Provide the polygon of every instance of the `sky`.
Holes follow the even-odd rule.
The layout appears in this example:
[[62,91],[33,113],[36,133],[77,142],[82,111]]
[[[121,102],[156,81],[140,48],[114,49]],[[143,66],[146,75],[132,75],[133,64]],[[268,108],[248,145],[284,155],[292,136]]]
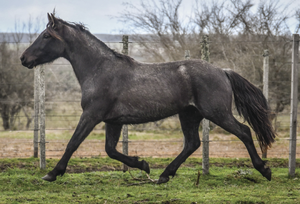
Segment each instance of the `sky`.
[[[47,23],[47,13],[51,13],[55,7],[57,16],[64,20],[72,22],[82,22],[88,27],[91,33],[104,34],[117,34],[122,32],[120,31],[126,32],[126,26],[115,18],[111,18],[120,14],[125,8],[124,2],[129,2],[138,6],[141,0],[0,0],[0,32],[15,32],[15,26],[21,27],[22,22],[28,22],[30,17],[31,17],[34,23],[36,18],[40,19],[42,29],[45,28],[45,24]],[[183,0],[181,12],[183,16],[191,11],[192,6],[196,0]],[[280,4],[284,6],[288,2],[292,2],[292,8],[300,8],[300,0],[279,0]],[[258,2],[260,0],[254,0],[254,2]]]

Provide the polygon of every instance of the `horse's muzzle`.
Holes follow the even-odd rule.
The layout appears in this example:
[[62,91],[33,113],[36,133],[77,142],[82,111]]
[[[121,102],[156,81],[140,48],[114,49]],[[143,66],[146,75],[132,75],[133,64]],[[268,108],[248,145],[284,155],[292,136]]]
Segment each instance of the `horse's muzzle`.
[[34,60],[28,60],[23,53],[22,56],[20,58],[22,65],[30,69],[32,69],[35,65],[35,64]]

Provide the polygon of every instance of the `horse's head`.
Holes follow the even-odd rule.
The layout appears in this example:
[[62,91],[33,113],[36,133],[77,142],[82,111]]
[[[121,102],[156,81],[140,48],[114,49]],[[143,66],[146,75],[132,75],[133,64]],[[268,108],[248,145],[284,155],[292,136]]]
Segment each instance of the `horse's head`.
[[33,43],[32,45],[25,50],[20,59],[21,59],[22,65],[27,67],[31,69],[32,68],[38,65],[50,62],[58,58],[63,56],[65,49],[65,45],[64,41],[61,37],[64,29],[60,19],[55,18],[53,14],[49,15],[48,13],[48,19],[49,21],[45,29]]

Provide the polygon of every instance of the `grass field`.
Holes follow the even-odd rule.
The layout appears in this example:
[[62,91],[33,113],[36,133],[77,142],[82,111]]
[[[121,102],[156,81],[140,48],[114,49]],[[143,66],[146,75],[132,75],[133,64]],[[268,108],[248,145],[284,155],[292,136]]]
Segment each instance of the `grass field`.
[[[145,174],[140,171],[132,169],[129,173],[120,171],[122,164],[109,158],[71,159],[69,165],[67,172],[63,177],[58,177],[57,181],[50,183],[42,180],[41,177],[54,167],[57,161],[54,159],[47,160],[47,170],[40,170],[38,167],[38,160],[33,158],[27,159],[0,159],[0,172],[0,203],[177,203],[241,203],[245,204],[256,203],[300,203],[300,183],[299,172],[298,168],[296,178],[288,178],[287,159],[270,159],[268,164],[272,169],[273,175],[271,183],[262,177],[252,166],[248,159],[210,159],[211,166],[209,175],[201,175],[199,181],[199,186],[195,185],[198,177],[198,171],[201,171],[201,159],[189,158],[179,169],[176,176],[167,183],[158,185],[148,180]],[[164,167],[173,159],[170,158],[162,159],[146,158],[150,165],[151,169],[151,179],[157,179],[162,172]],[[297,163],[299,169],[299,159]]]

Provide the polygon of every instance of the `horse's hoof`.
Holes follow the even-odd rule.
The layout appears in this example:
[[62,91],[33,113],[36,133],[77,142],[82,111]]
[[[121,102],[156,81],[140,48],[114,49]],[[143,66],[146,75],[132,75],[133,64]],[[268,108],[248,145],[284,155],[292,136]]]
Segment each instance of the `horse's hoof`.
[[271,174],[272,176],[271,170],[272,169],[268,168],[266,170],[266,174],[265,172],[264,177],[268,179],[270,182],[271,180]]
[[161,176],[157,182],[157,184],[167,183],[169,181],[169,177],[163,177]]
[[149,165],[146,161],[142,160],[143,164],[142,169],[143,170],[148,174],[150,174],[150,170]]
[[56,180],[56,176],[52,176],[48,174],[46,176],[42,177],[43,180],[51,182]]

